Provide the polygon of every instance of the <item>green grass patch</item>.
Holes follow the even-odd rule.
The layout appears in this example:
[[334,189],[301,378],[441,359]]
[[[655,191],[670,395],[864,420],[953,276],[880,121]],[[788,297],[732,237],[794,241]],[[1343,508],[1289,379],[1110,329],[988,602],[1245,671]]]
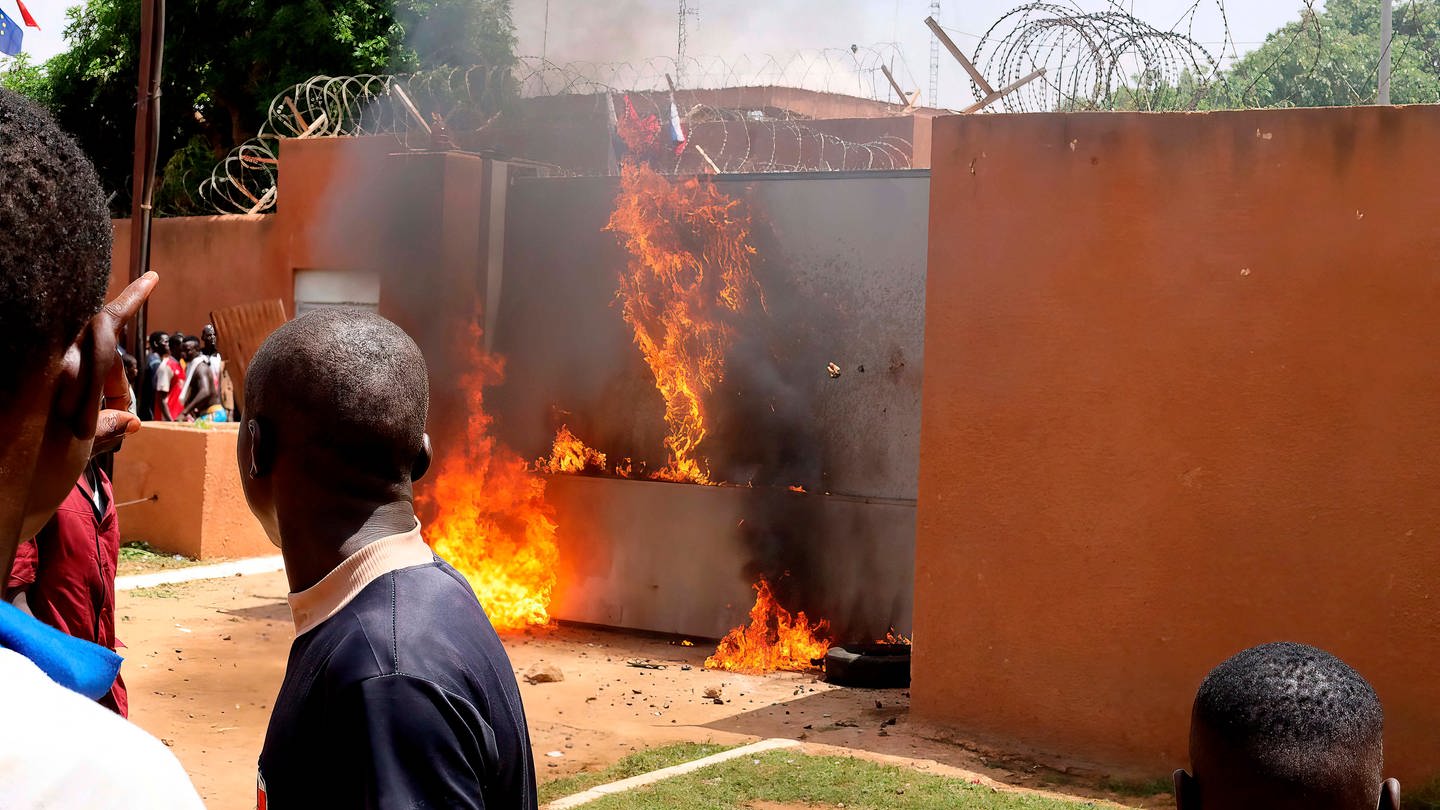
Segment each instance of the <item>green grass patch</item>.
[[1094,802],[1057,800],[1030,795],[1000,792],[959,779],[937,776],[905,768],[843,757],[815,757],[781,749],[754,757],[743,757],[637,790],[606,797],[587,805],[587,810],[658,810],[681,807],[691,810],[743,810],[756,801],[804,808],[844,807],[853,810],[932,810],[966,808],[977,810],[1063,810],[1097,806]]
[[190,567],[199,564],[199,561],[178,555],[156,551],[147,542],[137,541],[123,544],[119,551],[119,563],[116,571],[120,575],[143,573],[161,570]]
[[1440,810],[1440,778],[1435,779],[1416,788],[1408,788],[1403,782],[1401,786],[1402,807],[1406,810]]
[[706,757],[735,747],[709,743],[681,743],[641,751],[630,755],[604,770],[580,773],[545,782],[539,786],[539,796],[541,804],[578,793],[593,787]]
[[175,585],[166,584],[148,588],[138,588],[128,591],[136,597],[141,598],[171,599],[178,598],[182,595],[182,591]]
[[1106,778],[1100,782],[1100,787],[1104,790],[1118,795],[1131,797],[1146,798],[1162,794],[1173,795],[1173,777],[1158,777],[1153,779],[1145,780]]

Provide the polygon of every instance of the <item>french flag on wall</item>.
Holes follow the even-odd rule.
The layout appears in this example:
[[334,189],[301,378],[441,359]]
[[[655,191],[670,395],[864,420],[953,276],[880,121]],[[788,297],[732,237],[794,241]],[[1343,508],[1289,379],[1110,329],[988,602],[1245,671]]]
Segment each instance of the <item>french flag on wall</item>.
[[677,155],[683,152],[687,139],[676,103],[672,98],[670,102],[670,112],[669,131],[670,139],[674,145],[674,150]]

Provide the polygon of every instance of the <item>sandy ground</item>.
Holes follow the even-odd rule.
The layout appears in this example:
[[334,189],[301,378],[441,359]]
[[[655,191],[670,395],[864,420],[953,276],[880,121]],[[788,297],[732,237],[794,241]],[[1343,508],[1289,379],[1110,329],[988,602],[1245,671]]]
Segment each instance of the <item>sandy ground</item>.
[[[908,692],[837,689],[806,675],[743,676],[702,669],[709,648],[607,631],[564,627],[505,638],[517,676],[542,663],[559,667],[565,678],[560,683],[521,684],[540,780],[603,767],[634,751],[673,741],[740,743],[768,737],[790,737],[818,745],[923,760],[920,767],[1007,784],[1035,787],[1072,781],[1072,777],[939,735],[908,721]],[[287,589],[283,572],[200,582],[118,594],[118,635],[128,647],[123,673],[129,688],[133,720],[172,746],[212,810],[247,810],[255,805],[255,765],[273,699],[279,687],[293,631],[285,599]],[[705,697],[706,689],[720,689],[721,703]],[[1161,802],[1128,800],[1129,805],[1163,806]],[[635,667],[640,661],[662,669]]]

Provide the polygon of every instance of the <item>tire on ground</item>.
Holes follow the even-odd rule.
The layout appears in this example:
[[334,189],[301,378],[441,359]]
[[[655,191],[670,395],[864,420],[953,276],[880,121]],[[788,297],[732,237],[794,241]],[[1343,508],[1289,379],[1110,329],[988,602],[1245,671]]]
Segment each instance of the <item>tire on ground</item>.
[[826,681],[833,684],[852,687],[880,689],[893,688],[905,688],[910,685],[910,646],[898,644],[855,644],[832,647],[825,656],[824,668]]

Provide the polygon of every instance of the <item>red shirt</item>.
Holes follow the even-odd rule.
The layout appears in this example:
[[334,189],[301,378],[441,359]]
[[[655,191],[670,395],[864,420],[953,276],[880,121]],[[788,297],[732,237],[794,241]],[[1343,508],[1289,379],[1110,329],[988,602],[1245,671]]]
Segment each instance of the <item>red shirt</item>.
[[[154,403],[154,419],[161,421],[178,421],[183,407],[183,383],[185,376],[183,365],[173,356],[167,356],[161,359],[161,364],[167,367],[169,383],[168,393],[163,400],[157,396]],[[160,376],[157,369],[157,381]]]
[[[30,611],[38,619],[70,635],[114,650],[121,646],[115,636],[115,582],[120,536],[110,481],[98,467],[92,467],[103,496],[99,515],[92,499],[93,491],[84,474],[51,520],[34,539],[20,544],[4,590],[8,602],[18,590],[24,590]],[[99,702],[120,714],[128,717],[128,702],[123,679],[118,676],[109,694]]]

